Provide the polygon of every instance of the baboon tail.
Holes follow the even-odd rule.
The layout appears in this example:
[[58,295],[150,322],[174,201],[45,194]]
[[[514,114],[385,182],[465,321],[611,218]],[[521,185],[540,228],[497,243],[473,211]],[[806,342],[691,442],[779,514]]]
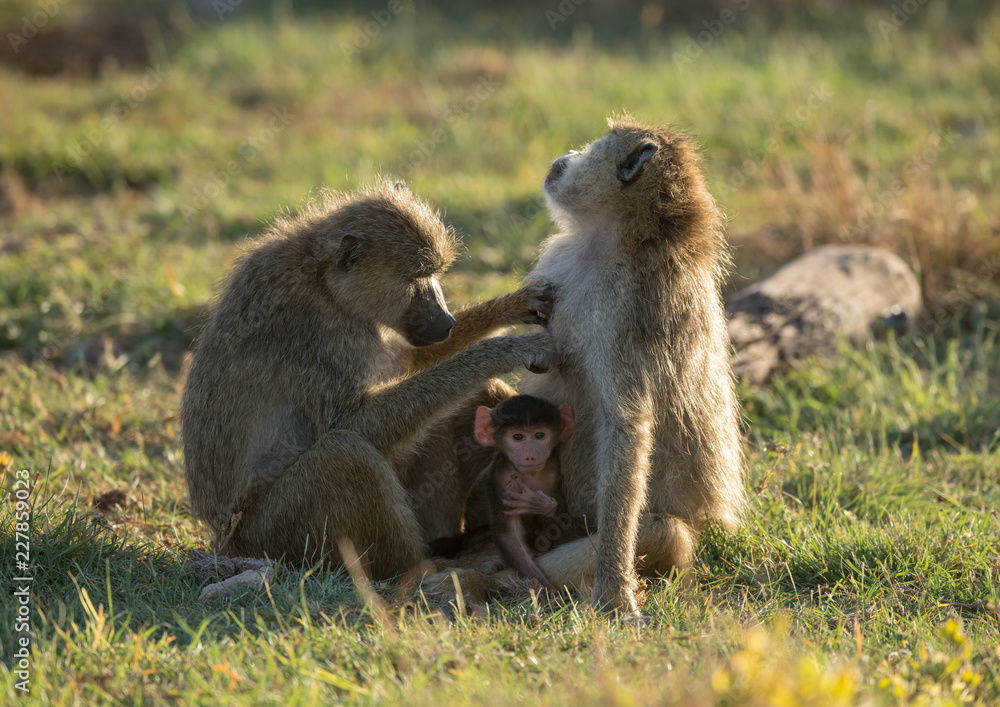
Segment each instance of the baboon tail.
[[[666,514],[643,514],[640,518],[637,546],[637,571],[644,576],[668,575],[674,570],[684,569],[692,565],[697,547],[698,535],[692,527],[679,518]],[[599,535],[595,534],[562,545],[536,558],[537,564],[556,587],[569,587],[588,597],[592,590]]]

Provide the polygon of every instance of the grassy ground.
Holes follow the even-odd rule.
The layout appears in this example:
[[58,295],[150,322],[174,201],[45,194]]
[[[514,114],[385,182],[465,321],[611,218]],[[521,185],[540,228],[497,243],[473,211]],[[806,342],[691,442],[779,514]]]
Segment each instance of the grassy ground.
[[[353,701],[727,704],[990,703],[1000,700],[1000,199],[993,156],[1000,147],[1000,13],[955,30],[942,3],[927,3],[893,31],[890,12],[858,11],[823,30],[791,24],[768,31],[752,14],[698,46],[697,35],[642,30],[611,42],[571,16],[551,34],[543,7],[521,27],[450,23],[408,6],[360,47],[368,16],[273,19],[252,14],[185,26],[183,43],[151,41],[149,66],[106,68],[98,78],[34,78],[0,65],[0,92],[15,109],[0,112],[0,463],[5,470],[0,515],[0,579],[15,588],[16,470],[30,471],[32,606],[31,699],[42,703],[286,701]],[[743,386],[753,519],[738,535],[708,533],[690,583],[652,582],[644,610],[652,622],[641,632],[592,615],[582,604],[557,611],[496,603],[489,619],[428,620],[435,607],[399,601],[394,583],[378,587],[392,607],[391,620],[367,612],[346,576],[281,570],[269,588],[208,606],[195,602],[201,587],[185,571],[186,552],[205,543],[186,506],[177,418],[186,355],[214,286],[246,236],[320,186],[352,188],[382,171],[406,177],[462,234],[466,252],[447,283],[453,305],[513,288],[548,228],[538,186],[551,159],[601,133],[606,114],[626,107],[640,118],[683,125],[703,144],[711,185],[730,217],[738,268],[731,287],[743,286],[803,249],[826,242],[869,242],[891,247],[917,268],[929,307],[920,332],[806,365],[755,390]],[[16,696],[16,602],[0,605],[0,695]],[[126,491],[125,505],[98,512],[92,501],[111,490]]]

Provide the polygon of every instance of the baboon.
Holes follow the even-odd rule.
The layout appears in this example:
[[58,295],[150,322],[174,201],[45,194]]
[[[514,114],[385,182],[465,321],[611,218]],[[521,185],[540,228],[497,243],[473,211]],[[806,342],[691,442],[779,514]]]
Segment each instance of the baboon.
[[496,377],[522,365],[544,371],[554,363],[552,336],[546,333],[500,337],[472,343],[498,329],[519,322],[542,322],[551,305],[542,289],[529,287],[450,315],[437,280],[454,258],[454,238],[435,213],[402,185],[382,181],[356,195],[327,194],[296,217],[281,219],[236,263],[200,336],[184,394],[182,416],[186,474],[192,510],[208,524],[219,553],[315,561],[345,538],[351,540],[376,579],[406,571],[423,559],[424,543],[395,462],[406,457],[426,430]]
[[[464,403],[441,424],[433,426],[424,437],[409,463],[402,468],[402,476],[425,539],[430,543],[430,554],[445,557],[453,557],[466,545],[457,538],[467,535],[470,528],[464,521],[470,515],[488,530],[489,517],[485,493],[478,493],[483,470],[491,464],[494,450],[481,446],[475,438],[473,421],[479,406],[491,407],[516,394],[516,390],[502,380],[494,378],[486,387]],[[472,508],[466,508],[471,498]]]
[[692,564],[699,532],[709,520],[734,529],[740,522],[744,508],[742,441],[720,287],[730,261],[721,214],[706,187],[692,141],[669,128],[646,126],[625,117],[609,120],[610,132],[579,151],[572,151],[554,161],[544,181],[545,199],[559,231],[547,240],[528,281],[545,281],[553,285],[557,302],[547,327],[557,341],[559,367],[544,375],[528,377],[521,390],[554,401],[568,401],[577,416],[576,433],[559,451],[569,512],[584,515],[596,538],[571,541],[536,559],[553,584],[587,587],[592,577],[595,606],[635,616],[636,569],[645,574],[663,574]]
[[[549,549],[553,541],[572,528],[561,491],[558,446],[571,437],[575,423],[570,405],[557,406],[534,396],[519,395],[510,398],[493,408],[479,406],[475,426],[477,440],[486,447],[495,447],[496,451],[489,471],[489,498],[493,539],[506,563],[526,577],[537,580],[554,596],[558,591],[533,560],[533,551]],[[559,523],[555,517],[557,509],[567,522]]]

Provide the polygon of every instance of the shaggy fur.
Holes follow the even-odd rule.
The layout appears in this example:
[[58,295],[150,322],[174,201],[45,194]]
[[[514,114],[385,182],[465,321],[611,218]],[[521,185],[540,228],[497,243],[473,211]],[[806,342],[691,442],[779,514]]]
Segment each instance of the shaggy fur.
[[486,386],[490,379],[524,365],[547,369],[553,360],[551,337],[546,333],[475,341],[513,324],[538,321],[549,305],[539,288],[529,288],[459,311],[450,339],[417,349],[407,342],[421,334],[421,303],[443,301],[437,279],[454,259],[454,239],[435,212],[401,185],[383,181],[356,195],[327,194],[296,217],[282,219],[244,254],[231,273],[200,336],[184,395],[182,415],[186,473],[192,510],[209,525],[217,550],[226,554],[314,561],[348,537],[377,577],[391,576],[415,566],[425,552],[420,528],[399,470],[428,429]]
[[589,529],[599,536],[570,542],[538,558],[538,564],[554,584],[593,588],[593,601],[599,607],[636,613],[636,565],[645,574],[662,574],[691,565],[699,532],[709,520],[734,529],[744,511],[742,442],[720,288],[729,260],[721,214],[706,188],[695,149],[687,138],[668,128],[642,125],[625,118],[610,121],[611,133],[555,162],[544,186],[547,203],[560,232],[548,239],[529,281],[544,281],[555,287],[556,303],[549,326],[559,349],[559,370],[527,379],[521,391],[571,405],[577,416],[576,433],[560,450],[569,513],[586,515]]

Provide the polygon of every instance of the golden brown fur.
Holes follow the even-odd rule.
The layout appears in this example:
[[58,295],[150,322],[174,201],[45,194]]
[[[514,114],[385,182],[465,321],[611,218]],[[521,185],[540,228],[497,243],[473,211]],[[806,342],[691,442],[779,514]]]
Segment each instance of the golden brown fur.
[[532,287],[462,310],[453,321],[444,304],[437,278],[454,259],[453,237],[433,211],[400,184],[380,183],[356,195],[327,195],[294,218],[283,219],[249,249],[235,266],[200,336],[185,392],[182,410],[186,473],[192,508],[210,527],[218,550],[226,554],[315,560],[348,537],[378,578],[407,571],[423,557],[422,535],[400,472],[421,436],[495,377],[524,364],[545,370],[552,362],[552,341],[547,334],[477,340],[513,324],[538,321],[547,306],[543,291]]
[[[474,485],[482,472],[492,462],[493,450],[482,446],[475,439],[473,424],[478,406],[494,407],[503,400],[516,394],[515,390],[501,380],[495,378],[481,391],[458,409],[444,423],[434,426],[422,440],[415,456],[405,468],[405,484],[411,496],[411,505],[415,512],[426,540],[433,545],[432,541],[454,537],[469,529],[463,524],[467,504]],[[488,513],[473,510],[471,514],[488,524]],[[481,499],[473,496],[473,502],[485,503],[485,496]]]
[[705,185],[696,152],[689,139],[667,128],[641,125],[627,118],[610,122],[611,133],[554,163],[545,184],[546,200],[560,231],[549,239],[529,279],[552,284],[557,301],[549,325],[559,351],[559,369],[526,380],[521,391],[559,402],[569,402],[577,415],[577,432],[560,450],[569,513],[585,515],[595,538],[573,541],[538,558],[538,564],[554,584],[593,588],[593,601],[600,607],[635,613],[636,557],[643,574],[662,574],[691,565],[699,531],[711,520],[733,529],[740,521],[744,509],[742,444],[720,289],[729,257],[721,216]]

